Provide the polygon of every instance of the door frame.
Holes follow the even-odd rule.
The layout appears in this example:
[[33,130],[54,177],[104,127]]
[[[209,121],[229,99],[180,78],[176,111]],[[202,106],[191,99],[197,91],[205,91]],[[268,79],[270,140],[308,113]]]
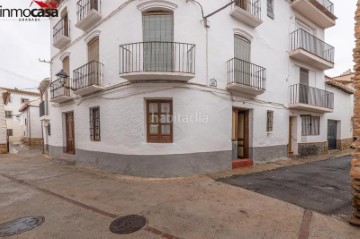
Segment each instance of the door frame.
[[[65,153],[70,154],[75,154],[76,149],[75,146],[75,124],[74,115],[74,111],[70,111],[68,112],[64,112],[65,126]],[[69,150],[68,137],[68,127],[67,118],[69,114],[72,114],[72,130],[71,128],[73,135],[73,150],[71,151]]]
[[[234,139],[232,134],[232,141],[238,141],[239,137],[238,133],[239,121],[239,116],[238,118],[240,111],[241,113],[243,112],[245,116],[244,119],[244,157],[240,158],[239,157],[237,154],[237,158],[240,159],[246,159],[250,158],[250,109],[239,108],[233,107],[232,112],[232,114],[235,113],[235,124],[233,124],[234,122],[231,124],[235,126],[235,130],[233,129],[232,128],[232,132],[235,131],[235,137]],[[233,118],[232,116],[232,120],[234,120]],[[239,147],[237,144],[237,148]]]

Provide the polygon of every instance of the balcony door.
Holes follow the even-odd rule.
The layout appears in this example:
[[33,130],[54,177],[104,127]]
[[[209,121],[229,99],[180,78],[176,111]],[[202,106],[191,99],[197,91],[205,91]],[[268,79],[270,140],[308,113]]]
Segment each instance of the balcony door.
[[309,100],[309,70],[304,68],[300,68],[300,78],[299,93],[299,97],[300,103],[308,104]]
[[235,2],[236,6],[241,8],[245,10],[247,10],[248,0],[236,0]]
[[143,63],[144,71],[157,72],[170,72],[174,71],[174,56],[175,52],[173,40],[174,32],[174,27],[173,12],[169,11],[150,11],[143,13],[143,57],[144,61]]
[[65,118],[66,136],[66,153],[71,154],[75,154],[75,139],[74,128],[75,130],[74,123],[74,113],[72,112],[70,112],[65,114]]
[[244,85],[251,86],[251,67],[250,63],[251,53],[251,42],[245,38],[241,36],[235,35],[234,48],[235,62],[234,60],[235,78],[235,82],[239,83]]
[[87,70],[88,76],[83,78],[82,83],[82,87],[87,86],[95,85],[99,85],[99,81],[98,77],[99,73],[98,65],[99,59],[99,39],[100,38],[96,37],[95,38],[91,40],[88,44],[88,61]]

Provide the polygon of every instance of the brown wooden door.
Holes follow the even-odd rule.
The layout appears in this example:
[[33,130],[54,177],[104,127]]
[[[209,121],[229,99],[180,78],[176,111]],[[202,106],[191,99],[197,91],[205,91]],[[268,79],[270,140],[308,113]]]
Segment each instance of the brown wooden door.
[[70,154],[75,154],[75,143],[74,124],[74,116],[73,112],[70,112],[65,114],[66,126],[66,152]]
[[64,72],[65,72],[68,74],[66,75],[70,75],[70,64],[69,60],[70,61],[68,56],[64,58],[63,61],[63,68]]
[[289,117],[289,128],[288,143],[288,155],[291,156],[293,154],[292,149],[292,119],[293,118]]
[[247,110],[243,110],[233,109],[233,144],[237,146],[234,149],[238,159],[245,159],[249,158],[249,111]]
[[83,84],[88,85],[99,84],[99,75],[97,62],[99,62],[99,38],[95,38],[88,43],[88,66],[87,73],[88,71],[88,76],[83,83]]
[[100,38],[96,37],[88,43],[88,62],[95,61],[99,61],[99,39]]

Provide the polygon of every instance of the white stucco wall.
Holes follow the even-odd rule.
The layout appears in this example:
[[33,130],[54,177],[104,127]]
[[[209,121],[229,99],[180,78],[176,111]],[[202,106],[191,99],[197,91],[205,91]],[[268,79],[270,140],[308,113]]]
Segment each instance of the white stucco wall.
[[[261,1],[263,23],[255,29],[231,17],[229,7],[208,19],[209,29],[204,28],[200,8],[194,3],[183,0],[169,0],[178,6],[174,11],[174,41],[178,42],[196,44],[196,77],[188,82],[195,83],[202,86],[185,86],[185,84],[135,84],[115,90],[109,90],[114,86],[127,81],[119,76],[119,44],[142,42],[142,13],[136,8],[141,4],[148,1],[102,1],[102,23],[85,33],[73,25],[77,22],[76,10],[76,0],[67,0],[61,6],[61,10],[67,7],[71,26],[71,44],[62,51],[52,47],[52,80],[62,67],[62,58],[68,54],[70,58],[70,78],[73,70],[87,63],[87,41],[94,32],[99,32],[100,46],[100,62],[104,64],[104,86],[106,92],[93,97],[86,97],[60,105],[51,105],[50,122],[52,126],[52,133],[49,137],[49,145],[64,147],[63,112],[74,111],[75,117],[75,134],[76,148],[88,150],[126,154],[142,154],[146,155],[167,154],[177,154],[231,150],[231,119],[232,107],[251,109],[250,147],[288,145],[289,115],[300,117],[303,112],[288,109],[289,101],[289,86],[299,83],[299,67],[304,67],[310,70],[309,86],[325,89],[324,72],[313,67],[291,59],[288,54],[289,50],[290,33],[296,30],[296,22],[301,21],[311,27],[318,38],[324,39],[324,31],[294,12],[288,1],[275,1],[275,19],[268,18],[266,11],[266,0]],[[234,57],[234,34],[243,34],[251,38],[251,62],[266,68],[266,91],[257,97],[230,94],[225,88],[227,84],[227,61]],[[174,113],[185,115],[201,113],[209,117],[208,124],[186,124],[174,123],[174,144],[146,144],[144,104],[146,98],[173,98]],[[89,107],[100,106],[101,118],[101,142],[91,142],[89,138]],[[297,119],[297,142],[326,142],[327,117],[322,113],[321,118],[320,136],[301,137],[301,120]],[[215,1],[199,0],[204,8],[205,15],[214,11],[227,4],[229,0],[219,0]],[[274,110],[274,129],[272,133],[266,133],[266,110]],[[218,82],[218,89],[207,87],[208,81],[213,78]],[[60,20],[51,18],[52,27]]]
[[6,125],[5,114],[3,101],[2,96],[2,91],[0,88],[0,144],[6,144],[7,140],[7,136],[6,138],[7,132]]

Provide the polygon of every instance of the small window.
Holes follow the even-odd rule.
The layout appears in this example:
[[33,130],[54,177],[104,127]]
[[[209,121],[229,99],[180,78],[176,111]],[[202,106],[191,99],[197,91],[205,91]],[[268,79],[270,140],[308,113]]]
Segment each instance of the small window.
[[173,143],[173,133],[172,110],[172,100],[148,100],[146,104],[147,118],[147,142],[152,143]]
[[100,141],[100,108],[98,107],[93,107],[95,108],[90,108],[90,140],[93,141]]
[[273,132],[273,113],[275,112],[271,111],[267,111],[267,124],[266,126],[267,132]]
[[267,13],[268,17],[272,18],[273,20],[274,18],[274,1],[272,0],[267,0]]
[[51,136],[51,126],[49,122],[47,129],[47,132],[48,136]]
[[12,111],[5,111],[5,114],[6,118],[12,118]]
[[9,136],[13,136],[13,130],[12,129],[8,129],[7,132],[8,137]]
[[320,118],[319,116],[303,115],[301,116],[302,122],[302,136],[311,136],[320,135]]
[[29,102],[29,99],[23,98],[21,98],[21,103],[24,103]]
[[27,123],[27,119],[25,117],[25,121],[24,122],[26,127]]

